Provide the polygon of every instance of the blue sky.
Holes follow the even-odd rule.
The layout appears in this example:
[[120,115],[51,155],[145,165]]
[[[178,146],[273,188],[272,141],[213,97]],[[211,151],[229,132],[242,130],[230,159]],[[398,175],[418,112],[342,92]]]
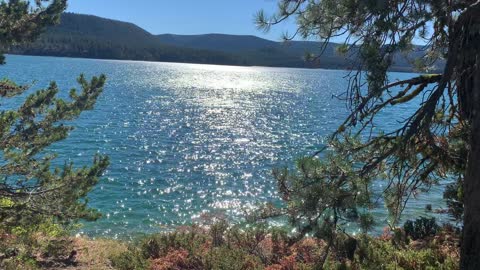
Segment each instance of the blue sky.
[[69,0],[68,12],[88,14],[135,23],[139,26],[154,34],[172,33],[177,34],[194,34],[217,33],[250,35],[254,35],[273,40],[280,40],[283,31],[293,32],[294,28],[293,20],[282,25],[276,26],[268,33],[257,30],[254,21],[254,14],[263,8],[269,14],[276,10],[277,0],[271,0],[169,0]]

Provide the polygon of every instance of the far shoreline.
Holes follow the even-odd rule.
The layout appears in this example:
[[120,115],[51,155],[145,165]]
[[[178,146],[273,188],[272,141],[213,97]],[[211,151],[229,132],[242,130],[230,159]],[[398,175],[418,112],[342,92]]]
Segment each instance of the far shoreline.
[[[158,63],[179,64],[202,65],[216,66],[233,67],[256,68],[278,68],[282,69],[303,70],[312,70],[335,71],[343,71],[347,72],[354,71],[354,69],[348,69],[340,67],[339,68],[331,67],[303,67],[281,66],[268,66],[246,65],[239,65],[212,63],[185,62],[163,61],[142,60],[136,59],[123,59],[101,58],[96,58],[76,56],[47,55],[29,54],[21,54],[9,53],[5,56],[20,56],[43,57],[66,58],[66,59],[93,60],[123,62],[129,62],[152,63]],[[389,72],[409,73],[422,74],[411,69],[407,70],[404,68],[399,67],[389,70]]]

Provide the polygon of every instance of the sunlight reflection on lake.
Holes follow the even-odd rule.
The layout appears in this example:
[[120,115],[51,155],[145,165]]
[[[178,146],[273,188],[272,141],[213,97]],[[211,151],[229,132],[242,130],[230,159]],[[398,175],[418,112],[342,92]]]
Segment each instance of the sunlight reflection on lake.
[[[86,223],[82,231],[87,234],[120,237],[132,233],[152,232],[197,221],[208,215],[222,215],[233,220],[241,220],[245,208],[254,209],[259,203],[279,201],[271,171],[273,167],[292,166],[296,158],[310,154],[321,148],[326,138],[346,116],[345,104],[331,96],[343,92],[347,84],[344,71],[200,65],[37,57],[8,56],[8,64],[0,68],[0,77],[8,76],[20,82],[30,83],[32,79],[38,79],[33,89],[45,88],[51,80],[56,80],[63,89],[61,95],[66,96],[70,88],[75,86],[75,77],[84,71],[89,76],[105,73],[108,78],[108,84],[95,109],[85,113],[75,123],[76,128],[68,139],[52,147],[59,155],[59,162],[69,158],[78,165],[89,164],[95,152],[107,153],[111,159],[111,165],[103,180],[90,196],[90,203],[104,214],[104,218],[94,223]],[[434,187],[431,195],[412,204],[406,215],[422,214],[426,203],[441,205],[441,189]],[[385,208],[373,210],[377,220],[385,219]],[[386,128],[393,123],[391,115],[387,114],[382,119]],[[409,74],[393,73],[392,78],[402,78]],[[407,113],[408,107],[400,113]]]

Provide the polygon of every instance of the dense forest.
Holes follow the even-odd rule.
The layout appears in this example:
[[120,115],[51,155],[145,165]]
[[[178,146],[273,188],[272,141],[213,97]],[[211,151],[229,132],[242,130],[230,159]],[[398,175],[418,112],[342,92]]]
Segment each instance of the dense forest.
[[178,48],[162,44],[152,35],[135,25],[127,23],[86,15],[81,15],[66,13],[62,15],[61,24],[49,28],[37,41],[11,48],[10,52],[16,54],[74,57],[108,59],[120,59],[173,62],[211,63],[236,65],[241,63],[239,58],[225,53],[202,50],[195,50],[183,48]]
[[[94,16],[69,13],[63,13],[60,24],[49,28],[36,42],[11,48],[10,53],[17,54],[91,58],[176,62],[219,64],[253,66],[297,67],[342,69],[352,67],[352,61],[336,52],[337,44],[331,43],[327,46],[322,56],[314,61],[305,60],[308,54],[319,54],[322,43],[311,41],[276,42],[253,36],[245,36],[218,34],[194,35],[187,36],[167,34],[161,35],[154,35],[133,24]],[[419,58],[419,53],[413,53],[409,57],[397,56],[390,70],[399,71],[412,71],[409,59]]]

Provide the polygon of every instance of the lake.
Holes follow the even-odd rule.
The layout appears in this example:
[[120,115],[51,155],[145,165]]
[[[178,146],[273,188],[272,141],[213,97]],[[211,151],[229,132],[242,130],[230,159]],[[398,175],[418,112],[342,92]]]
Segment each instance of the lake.
[[[93,155],[98,152],[110,155],[111,165],[103,180],[90,195],[90,205],[103,212],[103,218],[97,222],[85,224],[80,232],[93,236],[124,237],[131,234],[155,232],[199,221],[208,216],[224,216],[234,221],[241,221],[244,209],[253,209],[263,202],[279,202],[271,170],[276,167],[292,166],[296,158],[311,154],[322,147],[326,137],[334,131],[345,117],[347,111],[344,103],[332,96],[344,92],[347,86],[346,71],[203,65],[20,56],[8,55],[6,66],[0,66],[0,78],[8,77],[19,83],[35,83],[30,92],[47,87],[50,81],[56,80],[62,90],[60,96],[67,96],[69,89],[76,86],[76,77],[81,73],[91,76],[103,73],[108,77],[107,85],[94,110],[86,112],[74,123],[76,127],[68,139],[52,146],[48,150],[58,152],[58,163],[71,159],[77,166],[91,163]],[[412,202],[406,212],[406,218],[424,214],[427,202],[443,208],[441,187],[433,187],[431,193]],[[407,106],[381,115],[380,121],[385,130],[398,124],[391,116],[402,117],[414,109]],[[386,219],[385,209],[380,208],[373,211],[380,226],[387,225],[381,221]],[[402,79],[413,75],[404,73],[390,73],[391,79]]]

